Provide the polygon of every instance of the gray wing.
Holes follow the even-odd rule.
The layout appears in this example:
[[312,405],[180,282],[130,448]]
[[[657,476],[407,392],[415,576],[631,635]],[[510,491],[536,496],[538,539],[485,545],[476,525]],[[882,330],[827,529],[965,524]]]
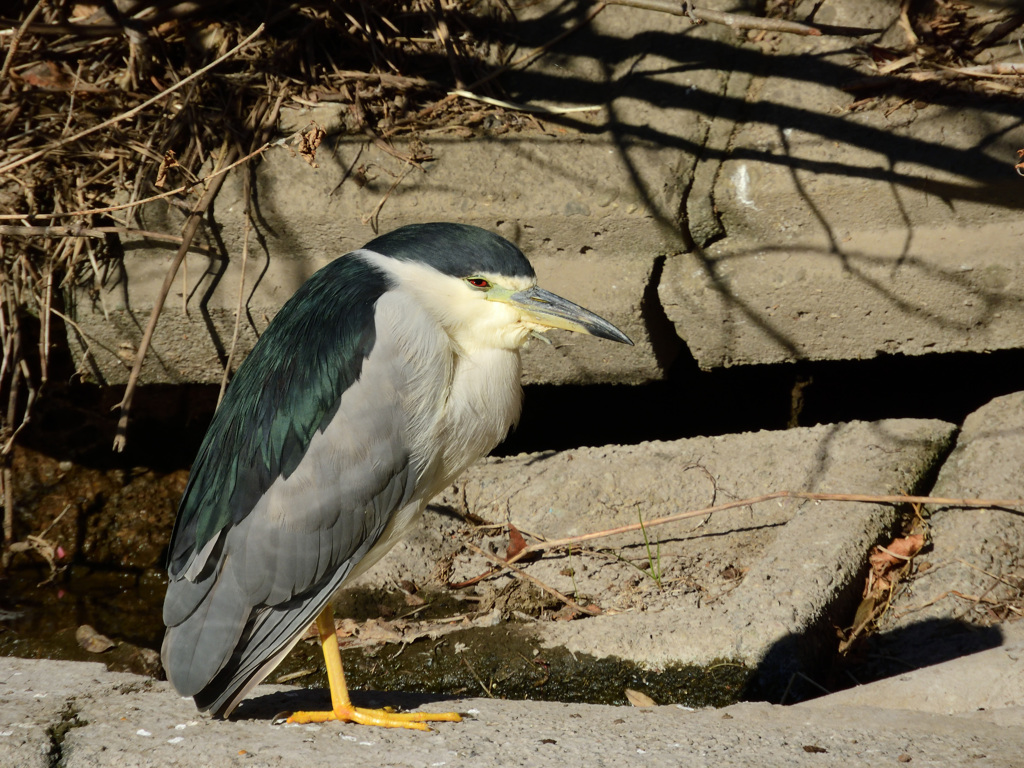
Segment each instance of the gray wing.
[[[378,307],[377,341],[356,382],[345,391],[334,417],[313,439],[292,475],[278,477],[241,521],[219,532],[169,584],[163,615],[168,628],[162,648],[163,664],[178,691],[194,697],[198,708],[225,715],[275,667],[357,564],[370,552],[397,513],[407,506],[424,504],[419,488],[427,468],[410,446],[410,431],[426,427],[422,414],[440,408],[426,393],[442,398],[451,376],[451,356],[446,340],[434,332],[415,339],[403,338],[401,327],[432,328],[430,324],[400,322],[417,308],[383,300]],[[424,393],[410,401],[410,391]],[[410,361],[409,348],[419,353]]]

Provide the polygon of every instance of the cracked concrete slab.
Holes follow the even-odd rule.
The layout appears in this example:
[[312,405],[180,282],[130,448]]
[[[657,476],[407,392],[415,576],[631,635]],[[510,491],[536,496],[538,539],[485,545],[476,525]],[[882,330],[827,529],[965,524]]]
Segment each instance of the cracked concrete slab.
[[[59,737],[22,740],[66,768],[118,765],[124,768],[182,765],[302,766],[345,763],[384,766],[433,766],[469,764],[551,766],[673,766],[692,763],[746,766],[863,766],[906,762],[927,766],[972,765],[1013,768],[1024,746],[1024,711],[1020,706],[955,716],[905,710],[894,718],[893,711],[862,706],[846,706],[823,699],[811,705],[789,708],[764,704],[741,704],[718,710],[693,711],[674,706],[644,708],[479,699],[438,700],[398,694],[358,694],[356,703],[379,706],[385,702],[411,708],[453,707],[468,716],[462,723],[439,724],[431,734],[334,723],[303,726],[274,726],[269,723],[275,712],[309,706],[320,699],[316,693],[282,686],[262,686],[229,722],[197,715],[190,701],[177,696],[165,682],[108,672],[98,664],[0,659],[0,768],[52,765],[15,752],[9,724],[24,721],[22,710],[39,693],[59,703],[62,711],[75,713],[73,719],[38,717],[39,728],[59,728]],[[54,681],[71,681],[76,693],[61,689]]]
[[[522,627],[532,643],[597,658],[612,658],[654,671],[681,666],[707,668],[724,659],[748,667],[756,685],[779,693],[792,673],[813,667],[834,651],[835,627],[849,624],[870,547],[894,531],[899,517],[892,506],[785,499],[585,543],[572,554],[553,554],[519,565],[527,575],[583,603],[600,606],[604,615],[573,621],[530,621]],[[421,528],[350,587],[355,591],[413,581],[421,588],[444,588],[487,572],[489,561],[463,547],[468,535],[501,557],[509,543],[503,524],[510,522],[529,535],[549,540],[604,530],[783,489],[841,493],[909,492],[926,484],[947,451],[955,427],[939,421],[897,420],[596,448],[486,460],[470,470],[438,503]],[[492,577],[460,594],[487,606],[514,581],[508,574]],[[445,512],[446,508],[469,514],[486,526],[475,535]]]
[[[1020,618],[1020,597],[1024,588],[1024,517],[1018,508],[963,508],[941,505],[930,512],[927,529],[928,545],[915,559],[915,571],[894,597],[891,607],[879,621],[879,633],[869,638],[866,674],[885,673],[897,665],[899,669],[916,668],[996,644],[1001,620]],[[954,450],[943,464],[931,494],[948,498],[1020,499],[1021,495],[1021,470],[1024,465],[1024,391],[995,399],[970,415],[959,432]]]
[[[865,54],[847,38],[743,35],[716,24],[693,27],[687,19],[611,5],[549,54],[504,80],[509,98],[534,105],[595,106],[599,110],[555,117],[501,134],[484,126],[470,142],[457,132],[432,131],[412,141],[435,158],[417,168],[374,143],[328,137],[312,169],[287,146],[270,149],[255,172],[256,213],[242,291],[245,301],[235,360],[242,358],[280,305],[317,266],[370,240],[374,232],[420,221],[453,220],[484,226],[510,237],[534,260],[543,280],[623,327],[639,344],[628,352],[575,343],[528,350],[529,381],[537,383],[642,383],[663,378],[681,338],[701,367],[1019,348],[1024,342],[1024,260],[1019,253],[1022,182],[1013,170],[1022,110],[1016,103],[920,103],[891,83],[872,85],[882,98],[865,106],[857,89],[872,72]],[[228,257],[194,254],[167,302],[142,382],[219,382],[234,332],[244,238],[241,173],[231,174],[198,241]],[[69,299],[72,344],[80,366],[100,382],[123,383],[174,248],[137,238],[124,241],[124,258],[97,280],[90,274]],[[818,16],[827,23],[883,30],[863,39],[885,45],[900,41],[897,6],[876,0],[823,6]],[[540,45],[579,21],[551,1],[522,10],[517,27],[524,45]],[[284,136],[316,119],[332,130],[346,122],[338,106],[287,103],[280,128]],[[183,214],[156,203],[141,212],[143,229],[179,232]]]
[[[665,311],[702,368],[783,362],[1020,348],[1024,318],[1024,260],[1020,255],[1019,209],[1024,188],[1013,170],[1022,113],[1018,104],[923,103],[894,92],[867,90],[883,96],[864,110],[854,83],[873,72],[864,54],[844,40],[789,36],[744,46],[736,70],[750,73],[744,90],[710,130],[721,148],[714,171],[705,169],[715,221],[700,218],[689,223],[697,248],[669,258],[659,290]],[[899,9],[890,3],[867,2],[830,5],[825,22],[885,30],[876,39],[885,46],[904,34],[897,23]],[[703,195],[707,181],[690,190]]]

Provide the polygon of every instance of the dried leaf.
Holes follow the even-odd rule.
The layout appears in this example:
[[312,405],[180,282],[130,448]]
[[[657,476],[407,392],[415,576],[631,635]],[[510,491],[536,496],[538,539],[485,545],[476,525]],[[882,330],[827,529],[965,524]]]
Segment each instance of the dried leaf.
[[853,627],[856,631],[866,625],[873,617],[878,606],[877,593],[873,592],[864,598],[858,606],[853,622]]
[[914,556],[923,548],[925,541],[923,535],[915,534],[909,536],[895,539],[886,547],[877,546],[869,558],[872,568],[877,574],[883,574],[892,566],[901,565]]
[[581,616],[580,612],[574,607],[569,605],[564,605],[552,615],[552,619],[556,621],[571,621]]
[[[359,623],[350,618],[344,618],[335,621],[336,633],[339,638],[346,638],[355,636],[359,630]],[[316,636],[315,629],[311,636]]]
[[109,638],[99,633],[91,625],[82,625],[77,628],[75,635],[76,640],[81,648],[90,653],[102,653],[113,648],[116,644]]
[[869,561],[873,570],[877,573],[882,573],[890,566],[898,563],[899,560],[880,548],[876,548],[869,557]]
[[641,692],[631,689],[625,689],[625,694],[628,701],[635,707],[651,707],[656,706],[656,702],[649,696]]
[[326,134],[326,130],[313,120],[304,132],[300,133],[298,140],[298,153],[314,168],[319,168],[316,159],[316,152]]
[[905,558],[910,558],[914,556],[923,548],[925,541],[924,536],[920,534],[915,534],[902,538],[896,538],[886,549],[893,554]]
[[178,166],[175,150],[168,149],[165,153],[160,165],[154,185],[159,188],[163,188],[166,184],[169,169]]
[[509,545],[506,551],[506,560],[509,560],[519,554],[527,546],[524,538],[518,530],[513,524],[508,523],[509,535]]
[[43,60],[35,63],[23,69],[17,76],[21,78],[25,84],[31,86],[45,90],[66,90],[69,86],[68,79],[55,63],[51,61]]

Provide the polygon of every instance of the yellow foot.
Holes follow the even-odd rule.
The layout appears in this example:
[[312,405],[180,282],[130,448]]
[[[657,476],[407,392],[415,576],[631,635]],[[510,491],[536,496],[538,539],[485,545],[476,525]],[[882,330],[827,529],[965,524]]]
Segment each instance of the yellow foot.
[[423,723],[439,721],[461,722],[461,716],[455,712],[443,713],[398,713],[385,709],[373,709],[349,707],[326,711],[302,711],[294,713],[286,719],[288,723],[319,723],[335,720],[391,728],[403,728],[427,731],[431,729]]

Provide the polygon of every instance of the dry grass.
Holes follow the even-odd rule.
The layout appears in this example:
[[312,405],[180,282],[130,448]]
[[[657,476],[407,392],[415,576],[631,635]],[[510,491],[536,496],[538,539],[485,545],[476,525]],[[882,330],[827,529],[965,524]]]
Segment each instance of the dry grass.
[[874,92],[852,105],[854,109],[874,105],[881,96],[902,96],[900,103],[915,101],[927,102],[937,97],[946,100],[953,96],[1020,99],[1024,94],[1024,50],[1020,43],[1020,30],[1024,25],[1024,14],[1018,10],[995,11],[975,8],[973,4],[948,0],[931,0],[925,3],[902,0],[897,24],[898,34],[886,36],[886,44],[869,44],[861,48],[865,56],[863,69],[872,79],[852,83],[849,90]]
[[[63,292],[71,285],[98,290],[102,271],[119,257],[120,235],[138,229],[138,208],[145,200],[162,199],[197,216],[216,181],[208,177],[215,158],[241,158],[239,164],[252,164],[274,132],[280,111],[325,102],[346,104],[342,130],[389,148],[391,138],[438,130],[467,136],[485,121],[495,133],[535,126],[537,121],[511,113],[496,88],[496,76],[512,67],[523,66],[600,13],[605,3],[595,3],[578,22],[533,52],[518,54],[514,45],[514,10],[506,0],[314,0],[302,3],[154,0],[113,0],[104,3],[67,0],[16,0],[5,4],[0,19],[0,345],[0,502],[5,508],[3,566],[10,554],[12,497],[10,453],[49,377],[51,352],[64,330]],[[852,108],[872,105],[895,82],[1000,95],[1018,95],[1021,81],[1004,44],[1024,23],[1020,12],[977,13],[967,4],[939,0],[912,4],[904,0],[900,45],[862,47],[871,92]],[[789,0],[768,3],[766,30],[792,17],[795,4]],[[187,246],[187,232],[145,234]],[[456,89],[500,100],[484,103],[452,95]]]
[[[165,0],[119,0],[115,3],[30,0],[6,5],[0,23],[0,342],[4,346],[0,373],[0,502],[5,507],[4,564],[10,553],[13,498],[10,452],[49,376],[51,350],[63,330],[62,291],[72,285],[99,286],[101,270],[119,251],[119,235],[138,228],[137,212],[142,201],[159,197],[191,212],[209,189],[205,177],[215,157],[248,157],[271,137],[280,110],[328,101],[348,105],[343,131],[377,141],[426,129],[459,129],[467,120],[503,110],[475,104],[469,107],[445,98],[450,89],[472,83],[487,93],[483,80],[510,54],[501,38],[511,12],[498,0],[446,3],[435,0],[323,0],[301,4],[224,2],[182,3]],[[184,237],[173,233],[148,233],[179,244]]]

